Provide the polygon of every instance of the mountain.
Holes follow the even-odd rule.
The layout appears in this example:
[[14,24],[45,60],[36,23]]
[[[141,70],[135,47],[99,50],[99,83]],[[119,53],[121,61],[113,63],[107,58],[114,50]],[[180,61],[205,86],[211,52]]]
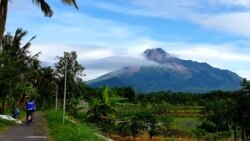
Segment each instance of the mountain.
[[173,56],[169,54],[159,47],[154,49],[148,49],[141,54],[149,61],[155,62],[159,65],[147,66],[128,66],[101,76],[96,79],[87,82],[90,86],[95,87],[104,86],[118,87],[127,86],[131,86],[138,91],[143,92],[168,91],[181,92],[207,92],[213,90],[236,90],[240,88],[240,83],[242,79],[237,74],[227,70],[223,70],[218,68],[215,68],[206,63],[200,63],[195,61],[189,60],[183,60]]

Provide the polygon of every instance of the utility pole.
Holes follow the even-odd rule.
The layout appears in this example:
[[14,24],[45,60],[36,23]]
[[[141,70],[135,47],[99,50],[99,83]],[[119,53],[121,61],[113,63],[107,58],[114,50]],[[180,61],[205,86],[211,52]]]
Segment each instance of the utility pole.
[[64,89],[64,97],[63,110],[63,123],[64,125],[65,116],[66,102],[66,87],[67,89],[66,85],[67,71],[67,61],[65,61],[65,76]]
[[58,85],[56,83],[56,102],[55,109],[57,112],[58,102]]
[[53,84],[56,86],[56,92],[55,105],[55,109],[57,112],[58,102],[58,84],[53,81],[50,83]]

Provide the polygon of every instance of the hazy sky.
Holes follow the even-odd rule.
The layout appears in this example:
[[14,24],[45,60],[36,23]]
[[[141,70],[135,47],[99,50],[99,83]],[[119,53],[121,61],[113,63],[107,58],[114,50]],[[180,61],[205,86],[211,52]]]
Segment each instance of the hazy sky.
[[27,40],[34,35],[38,36],[32,43],[31,49],[33,53],[42,52],[40,60],[46,62],[53,63],[57,62],[56,56],[62,56],[64,51],[76,51],[78,55],[78,60],[86,68],[85,73],[86,75],[85,80],[89,80],[108,72],[127,65],[149,64],[143,60],[139,56],[143,51],[149,48],[162,48],[169,53],[180,58],[202,62],[206,62],[215,67],[231,70],[243,77],[250,78],[250,0],[77,0],[80,9],[77,10],[72,7],[63,5],[60,0],[46,0],[50,3],[54,13],[53,18],[45,18],[40,10],[36,6],[32,4],[32,0],[12,0],[10,3],[6,31],[14,33],[18,26],[28,31]]

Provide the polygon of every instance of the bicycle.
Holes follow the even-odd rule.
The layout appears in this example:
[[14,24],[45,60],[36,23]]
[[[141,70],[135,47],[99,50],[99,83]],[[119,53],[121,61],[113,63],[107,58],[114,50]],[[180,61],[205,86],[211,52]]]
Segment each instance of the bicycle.
[[33,118],[32,113],[31,111],[27,111],[27,113],[26,122],[28,126],[32,123]]

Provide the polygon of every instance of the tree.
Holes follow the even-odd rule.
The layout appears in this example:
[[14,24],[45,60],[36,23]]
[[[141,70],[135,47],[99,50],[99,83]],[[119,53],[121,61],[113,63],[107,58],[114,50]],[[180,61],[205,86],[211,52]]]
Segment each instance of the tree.
[[216,127],[216,132],[225,130],[229,130],[229,124],[232,118],[231,113],[232,109],[234,105],[232,100],[228,98],[229,99],[225,99],[210,101],[208,101],[204,107],[203,111],[202,109],[202,114],[204,115],[206,119],[215,123]]
[[144,114],[138,113],[136,113],[132,118],[129,125],[128,126],[133,136],[134,140],[135,141],[136,139],[136,135],[141,134],[145,128],[145,123],[143,119],[144,119],[144,115],[143,117]]
[[165,137],[168,135],[168,132],[170,128],[171,122],[174,120],[173,117],[165,116],[163,116],[159,119],[160,123],[159,121],[160,128],[159,126],[160,130]]
[[64,56],[62,57],[58,57],[59,61],[55,66],[56,68],[55,73],[56,73],[58,77],[60,77],[64,76],[65,70],[65,64],[67,64],[67,77],[69,81],[81,82],[82,80],[82,78],[80,77],[84,76],[83,72],[85,68],[78,63],[77,59],[77,55],[75,51],[71,51],[73,52],[64,52]]
[[134,89],[131,87],[124,87],[120,88],[115,88],[115,90],[116,90],[118,95],[122,97],[127,98],[129,102],[134,102],[136,100],[136,96],[137,96]]
[[57,91],[55,86],[53,83],[53,82],[57,84],[58,83],[58,79],[57,81],[54,70],[50,67],[41,67],[39,66],[38,70],[33,72],[30,79],[32,79],[34,84],[38,89],[39,97],[39,99],[37,99],[37,104],[41,106],[42,108],[45,107],[49,107],[53,106],[52,105],[51,106],[52,102],[54,107],[54,103],[55,95],[52,93],[55,91]]
[[[55,66],[55,73],[58,80],[58,85],[60,86],[59,93],[63,93],[64,83],[65,70],[65,66],[67,66],[66,74],[67,80],[67,89],[66,87],[67,94],[68,100],[72,102],[70,103],[66,102],[69,109],[76,109],[75,107],[71,107],[71,106],[75,106],[77,104],[74,102],[79,102],[81,101],[76,99],[81,95],[81,90],[80,88],[83,83],[82,76],[84,76],[83,72],[85,68],[80,64],[78,63],[77,59],[77,55],[75,51],[71,51],[73,52],[64,52],[64,56],[62,57],[58,57],[59,61]],[[63,96],[64,95],[58,95],[61,96],[61,100]],[[72,111],[72,113],[77,113],[74,111]]]
[[115,94],[112,95],[112,91],[107,87],[103,87],[101,90],[101,94],[95,98],[94,98],[89,102],[89,106],[90,108],[88,111],[88,115],[91,120],[96,121],[105,121],[109,120],[109,116],[114,112],[117,110],[114,107],[120,103],[120,101],[123,101],[124,99],[120,97]]
[[121,122],[118,126],[118,130],[122,133],[121,134],[126,136],[130,134],[132,134],[134,139],[134,141],[136,140],[136,136],[139,134],[143,133],[143,131],[147,131],[149,135],[150,139],[150,141],[152,140],[152,137],[160,133],[160,130],[161,126],[156,119],[156,118],[152,113],[143,111],[144,112],[139,112],[135,114],[134,115],[131,119],[130,121]]
[[146,127],[146,129],[148,132],[150,137],[150,141],[152,140],[152,137],[158,134],[159,134],[160,129],[160,125],[158,124],[156,119],[155,116],[151,115],[153,114],[149,114],[144,117],[145,119],[147,129]]
[[234,122],[238,123],[239,125],[242,129],[242,137],[244,141],[247,141],[248,136],[250,128],[250,82],[248,80],[244,79],[243,78],[242,85],[242,89],[239,93],[237,100],[237,102],[235,110]]
[[[0,0],[0,49],[1,49],[3,37],[6,23],[8,10],[8,5],[10,0]],[[53,12],[50,6],[46,1],[47,0],[32,0],[33,4],[37,5],[42,11],[46,17],[51,17],[53,14]],[[77,0],[62,0],[60,1],[64,4],[71,5],[73,5],[77,10],[78,8],[76,1]]]
[[23,38],[27,33],[28,32],[21,30],[23,29],[17,29],[15,33],[14,37],[9,34],[5,36],[3,47],[3,49],[0,53],[0,85],[1,89],[0,92],[0,96],[2,100],[2,112],[4,112],[7,101],[11,101],[20,102],[21,100],[25,100],[25,96],[27,95],[31,96],[33,95],[35,96],[37,91],[36,89],[29,80],[27,76],[30,75],[31,69],[31,64],[35,61],[39,54],[40,53],[38,53],[33,56],[30,55],[29,50],[28,50],[31,44],[30,42],[36,37],[32,37],[24,46],[21,46],[21,41]]

